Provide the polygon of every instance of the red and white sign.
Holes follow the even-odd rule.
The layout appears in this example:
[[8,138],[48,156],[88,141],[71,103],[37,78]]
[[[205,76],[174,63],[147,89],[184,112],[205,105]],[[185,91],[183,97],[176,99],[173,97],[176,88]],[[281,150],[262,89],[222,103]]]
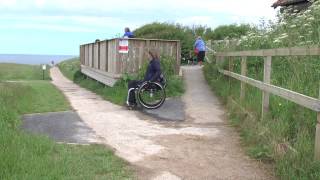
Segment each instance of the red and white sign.
[[128,39],[119,39],[119,53],[128,53],[129,49],[129,43]]

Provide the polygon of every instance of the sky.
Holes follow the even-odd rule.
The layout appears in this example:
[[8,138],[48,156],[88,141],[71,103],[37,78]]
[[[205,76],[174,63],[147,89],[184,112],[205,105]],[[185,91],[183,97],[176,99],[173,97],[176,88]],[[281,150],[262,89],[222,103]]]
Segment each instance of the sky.
[[222,25],[236,23],[243,23],[258,24],[262,19],[266,20],[275,19],[277,11],[270,7],[275,0],[117,0],[10,0],[0,0],[0,54],[38,54],[61,55],[79,55],[79,45],[92,42],[96,39],[102,40],[117,37],[123,34],[124,28],[128,27],[132,30],[146,24],[154,22],[161,22],[178,23],[189,26],[196,25],[201,25],[213,28]]

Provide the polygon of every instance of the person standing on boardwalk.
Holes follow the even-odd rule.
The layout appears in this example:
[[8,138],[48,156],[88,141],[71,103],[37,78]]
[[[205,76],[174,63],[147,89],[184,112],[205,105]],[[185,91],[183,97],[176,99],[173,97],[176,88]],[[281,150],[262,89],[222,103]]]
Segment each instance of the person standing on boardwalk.
[[125,28],[125,34],[124,32],[123,38],[134,38],[134,34],[132,33],[128,27]]
[[202,64],[204,60],[205,55],[206,47],[205,43],[201,37],[202,36],[198,36],[196,40],[194,45],[195,51],[199,52],[197,54],[197,60],[199,65],[202,66]]

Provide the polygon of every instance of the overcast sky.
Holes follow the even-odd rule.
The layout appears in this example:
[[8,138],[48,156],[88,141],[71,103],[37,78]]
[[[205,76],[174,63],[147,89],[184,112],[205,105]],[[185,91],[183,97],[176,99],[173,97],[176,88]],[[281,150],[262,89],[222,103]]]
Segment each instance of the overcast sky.
[[117,0],[10,0],[0,0],[0,54],[43,54],[78,55],[79,47],[80,44],[91,42],[97,39],[106,39],[115,37],[123,33],[124,27],[129,27],[133,30],[138,27],[155,21],[160,22],[165,22],[178,23],[186,25],[205,25],[213,28],[223,24],[240,23],[251,23],[258,24],[261,19],[269,20],[275,18],[276,10],[270,7],[275,0]]

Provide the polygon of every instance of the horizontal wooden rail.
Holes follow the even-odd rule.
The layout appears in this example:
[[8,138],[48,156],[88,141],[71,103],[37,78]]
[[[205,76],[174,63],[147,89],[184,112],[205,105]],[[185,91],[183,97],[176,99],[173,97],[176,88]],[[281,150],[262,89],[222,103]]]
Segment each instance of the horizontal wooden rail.
[[248,51],[228,52],[219,52],[214,55],[222,57],[226,56],[228,57],[241,56],[239,57],[246,56],[255,56],[259,57],[270,56],[307,56],[311,55],[312,56],[316,56],[320,55],[320,48],[319,46],[316,46],[312,47],[302,47],[282,48],[274,49],[254,50]]
[[226,70],[221,70],[220,68],[219,72],[225,75],[229,76],[246,83],[258,88],[262,90],[273,94],[281,97],[288,100],[296,103],[303,106],[315,111],[320,112],[320,100],[289,90],[283,88],[268,84],[262,82],[254,79],[231,72]]
[[[273,94],[312,110],[317,112],[317,124],[316,128],[315,149],[315,159],[320,161],[320,88],[319,91],[319,99],[311,97],[286,89],[276,86],[270,84],[271,76],[271,65],[273,56],[320,56],[320,46],[315,46],[311,47],[301,47],[281,48],[275,49],[255,50],[249,51],[227,52],[214,52],[211,47],[206,49],[210,52],[213,52],[216,59],[217,66],[226,60],[229,60],[229,69],[227,70],[219,69],[219,72],[225,75],[236,79],[241,81],[240,100],[243,101],[245,97],[245,83],[260,89],[263,93],[262,94],[262,107],[261,116],[263,119],[269,110],[269,94]],[[258,57],[264,57],[264,75],[263,82],[247,77],[246,78],[247,61],[247,57],[251,56]],[[236,73],[232,72],[233,62],[236,58],[233,57],[241,57],[241,75]]]

